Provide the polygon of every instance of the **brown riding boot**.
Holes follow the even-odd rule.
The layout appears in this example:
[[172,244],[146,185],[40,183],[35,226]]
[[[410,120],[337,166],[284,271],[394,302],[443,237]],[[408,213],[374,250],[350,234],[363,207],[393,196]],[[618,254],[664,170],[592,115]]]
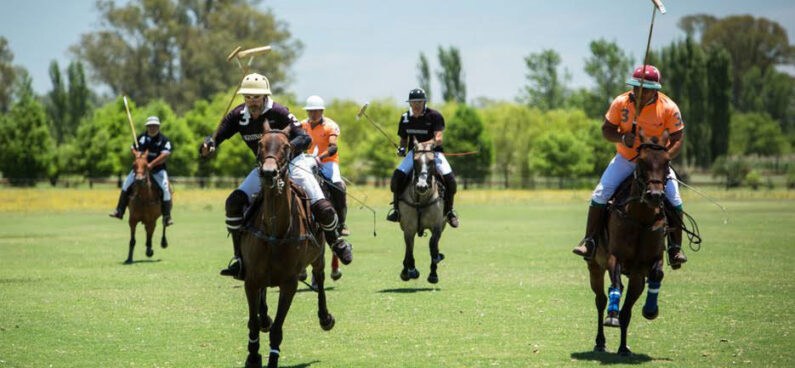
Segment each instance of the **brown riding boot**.
[[399,199],[400,195],[403,191],[405,189],[407,176],[406,174],[399,170],[395,170],[391,179],[390,188],[393,194],[393,201],[392,203],[393,207],[388,214],[385,220],[392,222],[399,222],[400,218],[399,209]]
[[680,209],[675,210],[677,218],[676,220],[676,225],[672,228],[668,238],[668,246],[667,250],[669,265],[675,270],[681,268],[681,265],[687,262],[687,258],[684,253],[681,247],[683,234],[683,213]]
[[119,219],[123,219],[123,217],[129,201],[129,192],[122,190],[120,194],[116,208],[109,214],[109,216],[115,218]]
[[604,226],[604,220],[606,213],[606,206],[602,205],[594,205],[593,202],[589,208],[587,219],[586,232],[585,236],[578,246],[571,250],[573,253],[583,257],[588,261],[593,255],[596,243],[596,237],[603,228]]

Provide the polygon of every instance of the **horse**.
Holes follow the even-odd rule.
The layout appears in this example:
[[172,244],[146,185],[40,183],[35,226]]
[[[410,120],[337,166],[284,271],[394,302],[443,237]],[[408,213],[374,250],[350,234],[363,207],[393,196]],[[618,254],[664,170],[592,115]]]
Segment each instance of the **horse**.
[[446,224],[443,208],[443,197],[435,163],[434,141],[418,143],[415,137],[413,153],[413,170],[411,178],[411,184],[406,186],[399,198],[400,225],[404,235],[405,251],[402,270],[399,277],[404,281],[419,278],[420,272],[415,268],[414,249],[414,235],[424,236],[426,228],[432,232],[429,242],[431,260],[430,271],[427,281],[433,284],[438,283],[437,265],[444,259],[444,254],[439,252],[439,241]]
[[[148,151],[138,153],[133,162],[134,182],[129,189],[130,195],[130,199],[128,204],[130,235],[128,257],[124,263],[129,264],[133,264],[133,253],[136,242],[135,237],[136,227],[139,222],[143,223],[146,231],[146,257],[152,257],[154,253],[152,246],[152,237],[157,224],[157,220],[161,215],[162,194],[156,184],[154,184],[150,176],[147,158]],[[161,238],[161,247],[165,249],[168,245],[166,234],[166,228],[164,225]]]
[[[628,357],[632,353],[627,345],[627,332],[631,319],[633,306],[644,290],[644,283],[648,277],[649,288],[642,313],[646,319],[653,320],[659,314],[657,299],[663,275],[663,261],[664,243],[668,229],[664,208],[664,189],[669,169],[670,157],[666,149],[669,135],[666,129],[660,140],[655,137],[647,141],[641,129],[636,166],[632,175],[620,186],[608,207],[606,231],[600,231],[595,254],[588,262],[591,288],[595,295],[598,318],[594,352],[604,352],[607,346],[602,325],[620,328],[620,343],[617,354]],[[629,285],[624,302],[619,311],[619,301],[624,287],[621,280],[621,274],[628,275]],[[604,293],[604,276],[607,269],[609,273],[611,282],[607,297]],[[609,315],[603,321],[605,306]]]
[[[248,307],[248,355],[246,361],[246,368],[262,366],[259,339],[260,331],[269,333],[270,349],[267,368],[277,368],[283,334],[282,327],[296,292],[299,274],[311,263],[313,276],[317,284],[318,306],[318,316],[321,328],[327,331],[334,327],[335,319],[327,309],[324,285],[324,236],[320,227],[310,222],[309,206],[299,195],[300,188],[293,186],[288,174],[289,161],[292,151],[288,138],[290,126],[282,130],[272,129],[266,121],[258,150],[258,167],[261,183],[259,195],[263,205],[254,208],[241,236],[241,253],[246,263],[244,269],[244,286]],[[274,319],[269,318],[266,300],[266,287],[279,287],[278,307]]]

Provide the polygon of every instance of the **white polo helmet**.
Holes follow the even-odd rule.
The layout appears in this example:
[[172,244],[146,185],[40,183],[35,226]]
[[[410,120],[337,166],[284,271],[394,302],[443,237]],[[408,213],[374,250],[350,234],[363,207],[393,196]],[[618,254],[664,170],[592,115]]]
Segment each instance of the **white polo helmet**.
[[323,100],[320,96],[314,95],[308,97],[306,101],[306,105],[303,110],[323,110],[325,109]]
[[160,126],[161,124],[159,118],[156,116],[151,116],[146,119],[145,126],[155,125]]
[[239,89],[238,94],[247,95],[271,95],[270,83],[266,77],[257,73],[253,73],[246,76],[243,80],[241,84],[241,88]]

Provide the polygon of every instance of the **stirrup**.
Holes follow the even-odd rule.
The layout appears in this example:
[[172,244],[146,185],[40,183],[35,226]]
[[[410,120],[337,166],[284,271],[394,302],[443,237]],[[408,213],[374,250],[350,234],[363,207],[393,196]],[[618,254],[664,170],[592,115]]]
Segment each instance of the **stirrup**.
[[167,227],[173,225],[174,223],[173,218],[172,220],[171,216],[164,216],[162,222],[163,222],[163,226]]
[[387,221],[394,222],[399,222],[400,218],[400,214],[399,212],[396,208],[392,208],[388,214],[386,218]]
[[450,225],[451,227],[456,228],[459,226],[459,220],[456,212],[452,209],[446,214],[447,221]]
[[114,209],[114,211],[108,214],[109,217],[116,218],[120,220],[123,219],[123,213],[117,209]]
[[340,236],[349,236],[350,234],[350,232],[346,224],[341,224],[338,229]]
[[[586,260],[590,260],[595,252],[596,245],[594,239],[590,237],[586,237],[571,251],[575,254],[581,256]],[[585,249],[583,252],[583,246]]]
[[[687,258],[681,248],[681,246],[669,246],[667,250],[668,261],[671,268],[675,270],[681,268],[682,264],[687,263]],[[677,254],[681,254],[681,258],[679,261],[676,256]]]
[[233,257],[230,261],[226,269],[220,270],[220,275],[227,276],[231,276],[239,280],[243,280],[243,272],[242,261],[240,257]]

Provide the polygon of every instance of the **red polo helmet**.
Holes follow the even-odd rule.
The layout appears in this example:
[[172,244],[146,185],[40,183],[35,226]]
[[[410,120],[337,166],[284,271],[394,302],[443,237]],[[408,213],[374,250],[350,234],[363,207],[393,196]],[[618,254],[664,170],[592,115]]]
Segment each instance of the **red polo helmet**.
[[646,89],[661,90],[661,74],[655,66],[651,65],[645,65],[645,74],[643,65],[638,67],[633,71],[632,77],[626,81],[626,84],[636,87],[641,87],[641,81],[643,81],[643,88]]

